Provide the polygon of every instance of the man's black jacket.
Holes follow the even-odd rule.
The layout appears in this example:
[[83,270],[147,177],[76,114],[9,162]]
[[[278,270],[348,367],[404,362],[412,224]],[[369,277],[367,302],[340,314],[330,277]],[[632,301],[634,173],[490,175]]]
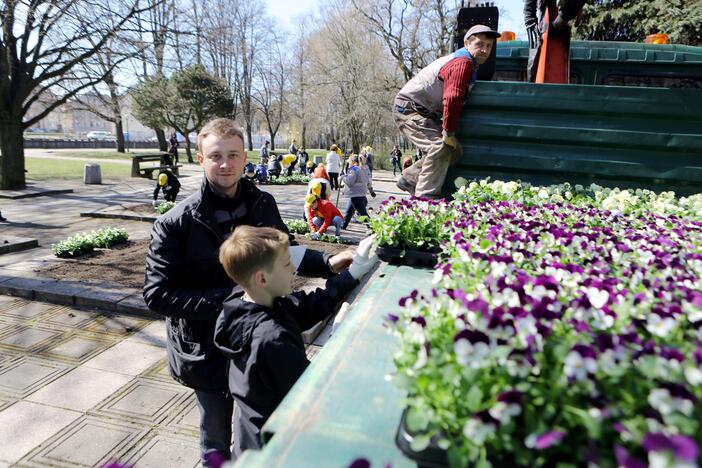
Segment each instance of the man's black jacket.
[[[231,294],[240,290],[226,274],[218,259],[218,251],[225,237],[217,225],[211,200],[212,192],[205,178],[200,189],[154,222],[147,260],[143,296],[148,307],[155,312],[166,316],[167,336],[167,351],[171,375],[178,381],[191,388],[209,390],[226,390],[226,358],[213,346],[213,335],[215,322],[221,310],[223,301]],[[239,183],[241,187],[239,196],[247,208],[248,216],[241,224],[272,227],[288,232],[272,195],[257,189],[253,183],[242,179]],[[297,271],[312,276],[327,276],[331,274],[327,261],[329,257],[308,248]]]
[[261,428],[309,364],[302,339],[301,331],[308,329],[334,312],[339,303],[359,282],[345,271],[327,280],[325,289],[318,289],[311,293],[297,292],[289,296],[277,298],[272,308],[245,301],[234,296],[226,300],[216,325],[214,338],[215,344],[230,361],[229,370],[229,389],[238,404],[240,415],[234,422],[234,439],[233,456],[238,457],[244,449],[260,448],[259,436]]

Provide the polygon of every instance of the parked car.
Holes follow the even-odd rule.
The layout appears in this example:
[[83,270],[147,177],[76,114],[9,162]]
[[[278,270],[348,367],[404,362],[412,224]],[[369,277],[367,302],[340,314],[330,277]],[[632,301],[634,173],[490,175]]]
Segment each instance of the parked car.
[[108,140],[111,136],[109,132],[105,131],[92,131],[87,133],[86,137],[89,139],[100,140]]

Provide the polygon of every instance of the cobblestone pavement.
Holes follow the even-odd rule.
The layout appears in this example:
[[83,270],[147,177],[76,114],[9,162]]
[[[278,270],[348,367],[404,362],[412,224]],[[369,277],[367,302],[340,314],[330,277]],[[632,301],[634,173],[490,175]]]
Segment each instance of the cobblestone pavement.
[[[74,467],[93,466],[116,460],[140,467],[185,467],[198,465],[197,411],[192,392],[174,382],[168,374],[165,352],[165,326],[163,320],[148,315],[139,316],[65,306],[34,300],[0,295],[0,466],[37,467]],[[148,238],[150,223],[132,221],[81,218],[78,213],[122,205],[126,206],[150,200],[154,182],[144,179],[129,179],[125,181],[108,181],[102,186],[85,186],[63,181],[46,182],[46,188],[74,188],[74,193],[16,200],[0,198],[0,210],[11,223],[0,223],[0,235],[37,238],[40,248],[0,256],[0,274],[26,276],[17,266],[48,255],[51,244],[78,232],[109,226],[125,227],[133,239]],[[284,219],[300,217],[305,186],[263,186],[276,197]],[[375,185],[378,197],[369,204],[375,206],[388,195],[397,195],[391,172],[377,171]],[[187,166],[183,169],[181,200],[197,188],[201,181],[201,172],[198,166]],[[328,336],[328,327],[309,349],[310,358],[317,353]],[[352,224],[351,236],[362,237],[366,231],[362,224]],[[110,289],[96,279],[97,288]],[[345,202],[342,196],[340,207],[343,211]]]

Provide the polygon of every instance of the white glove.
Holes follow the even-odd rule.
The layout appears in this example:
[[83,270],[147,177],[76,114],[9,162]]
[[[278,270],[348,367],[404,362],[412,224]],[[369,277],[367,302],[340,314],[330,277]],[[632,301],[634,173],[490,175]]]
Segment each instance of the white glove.
[[359,280],[372,269],[377,262],[378,258],[375,252],[377,245],[375,242],[375,236],[370,236],[359,243],[359,245],[352,259],[352,263],[349,268],[349,272],[354,279]]
[[319,240],[320,236],[318,232],[314,232],[310,234],[310,239],[315,240]]
[[158,205],[158,204],[157,200],[153,200],[152,203],[152,205],[155,209]]

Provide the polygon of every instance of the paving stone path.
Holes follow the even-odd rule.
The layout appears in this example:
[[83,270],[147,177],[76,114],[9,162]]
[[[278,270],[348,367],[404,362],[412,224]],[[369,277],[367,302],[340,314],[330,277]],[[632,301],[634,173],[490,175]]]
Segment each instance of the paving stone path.
[[[98,281],[77,285],[51,283],[31,272],[35,265],[50,258],[50,245],[78,232],[109,226],[126,228],[133,239],[148,238],[150,223],[135,221],[81,218],[78,213],[134,204],[150,200],[154,182],[144,179],[129,179],[125,181],[107,181],[103,186],[85,186],[63,181],[44,182],[45,189],[73,188],[74,192],[35,198],[0,199],[0,210],[11,222],[0,224],[0,235],[37,238],[40,248],[0,255],[0,287],[24,297],[0,295],[0,466],[37,467],[70,467],[97,466],[115,460],[141,467],[189,467],[198,465],[198,416],[192,391],[174,382],[168,374],[165,352],[165,323],[153,314],[132,315],[117,307],[117,294],[132,301],[128,312],[138,312],[143,305],[138,290],[126,291]],[[263,186],[276,197],[284,219],[301,217],[305,186]],[[378,197],[369,204],[374,207],[389,195],[398,195],[391,173],[376,171]],[[200,167],[186,165],[183,171],[181,199],[196,190],[202,179]],[[313,358],[329,336],[329,325],[308,349],[308,355]],[[349,236],[359,238],[365,235],[365,227],[353,223]],[[99,305],[99,310],[66,305],[67,298],[73,298],[70,304]],[[75,300],[80,291],[91,291],[79,301]],[[29,290],[19,288],[19,284],[32,285]],[[340,210],[346,205],[342,196]]]

